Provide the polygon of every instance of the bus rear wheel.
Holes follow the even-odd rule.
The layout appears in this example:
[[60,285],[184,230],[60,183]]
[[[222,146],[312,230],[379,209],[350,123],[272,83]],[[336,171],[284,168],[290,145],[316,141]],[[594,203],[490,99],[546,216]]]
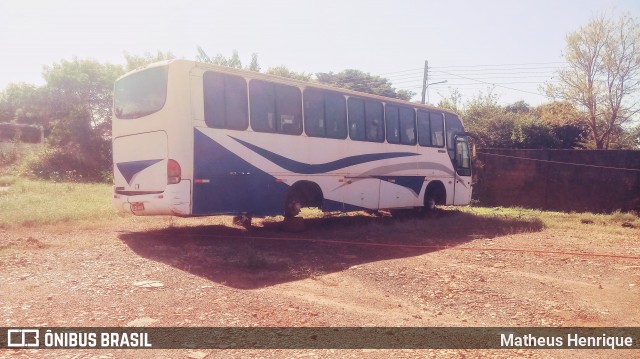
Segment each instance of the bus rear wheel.
[[322,208],[323,196],[322,191],[318,185],[309,181],[299,181],[292,186],[287,195],[285,202],[285,212],[284,214],[285,218],[291,218],[299,215],[302,208],[309,207],[315,207]]
[[293,218],[299,214],[303,205],[303,201],[299,193],[295,192],[291,192],[287,197],[284,218]]

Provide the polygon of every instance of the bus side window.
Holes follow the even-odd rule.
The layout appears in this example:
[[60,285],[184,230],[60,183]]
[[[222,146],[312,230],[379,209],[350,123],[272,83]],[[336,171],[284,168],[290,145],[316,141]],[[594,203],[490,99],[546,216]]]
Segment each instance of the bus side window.
[[255,80],[250,81],[250,92],[251,126],[255,131],[262,132],[276,132],[275,115],[275,92],[274,85],[266,82]]
[[342,94],[326,92],[325,95],[325,114],[326,136],[330,138],[341,139],[345,139],[347,136],[347,118],[345,97]]
[[443,117],[441,113],[435,113],[431,112],[430,115],[430,120],[431,136],[432,136],[431,140],[432,146],[440,147],[444,147],[444,126]]
[[365,111],[366,125],[367,141],[376,142],[384,142],[383,104],[379,102],[367,101],[365,103]]
[[365,131],[365,110],[364,101],[354,98],[348,98],[348,112],[349,134],[350,138],[354,140],[362,141],[366,140]]
[[226,114],[226,122],[227,128],[237,130],[246,130],[248,127],[248,107],[247,86],[244,78],[237,76],[225,75],[225,97],[224,95]]
[[276,85],[276,108],[278,124],[277,125],[277,132],[286,134],[297,135],[302,134],[302,110],[301,106],[302,100],[299,88],[285,85]]
[[304,122],[305,132],[308,136],[317,137],[326,137],[325,114],[324,94],[319,90],[311,88],[304,89]]
[[386,132],[387,142],[392,144],[396,144],[400,143],[399,124],[398,112],[398,108],[394,106],[386,106],[385,112],[386,118]]
[[238,130],[245,130],[248,126],[247,99],[247,91],[246,82],[242,77],[211,72],[206,72],[203,76],[203,83],[205,122],[209,127],[218,128],[224,128]]
[[204,111],[205,117],[205,122],[209,127],[218,128],[226,128],[225,111],[225,91],[224,78],[222,74],[213,72],[206,72],[203,76]]
[[416,119],[415,112],[413,109],[402,107],[400,107],[399,111],[400,133],[400,140],[402,144],[409,145],[416,145]]
[[419,144],[422,146],[432,146],[431,137],[431,129],[429,119],[429,112],[418,110],[418,116],[417,114],[418,122],[418,128]]
[[341,139],[347,138],[347,126],[346,103],[345,98],[342,94],[311,88],[304,89],[304,116],[305,132],[308,136]]

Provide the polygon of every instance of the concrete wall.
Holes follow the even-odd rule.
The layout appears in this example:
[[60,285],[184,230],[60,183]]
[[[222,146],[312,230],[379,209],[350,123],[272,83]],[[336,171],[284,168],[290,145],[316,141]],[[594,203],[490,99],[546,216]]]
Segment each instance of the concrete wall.
[[[609,212],[617,209],[628,210],[640,210],[640,151],[616,150],[525,150],[500,149],[478,149],[474,164],[476,183],[473,197],[485,206],[516,206],[554,210],[584,212]],[[636,169],[632,171],[620,169]]]

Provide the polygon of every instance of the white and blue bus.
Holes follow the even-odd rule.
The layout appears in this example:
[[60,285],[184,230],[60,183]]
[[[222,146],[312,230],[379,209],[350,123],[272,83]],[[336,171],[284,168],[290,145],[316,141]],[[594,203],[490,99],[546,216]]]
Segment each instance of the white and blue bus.
[[113,141],[114,182],[113,202],[119,211],[142,215],[202,216],[228,214],[251,216],[283,215],[287,218],[297,216],[303,207],[317,207],[325,211],[339,211],[420,208],[429,210],[436,205],[468,205],[472,189],[469,147],[462,123],[456,114],[434,107],[316,84],[185,60],[173,60],[154,64],[127,74],[116,81],[114,90]]

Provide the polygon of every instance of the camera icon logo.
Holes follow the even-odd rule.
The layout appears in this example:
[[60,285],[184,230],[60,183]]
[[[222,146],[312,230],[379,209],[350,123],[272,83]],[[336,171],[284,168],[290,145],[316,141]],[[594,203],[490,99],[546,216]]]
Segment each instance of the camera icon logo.
[[22,348],[39,347],[39,336],[40,334],[39,329],[9,329],[7,333],[7,346],[14,348]]

